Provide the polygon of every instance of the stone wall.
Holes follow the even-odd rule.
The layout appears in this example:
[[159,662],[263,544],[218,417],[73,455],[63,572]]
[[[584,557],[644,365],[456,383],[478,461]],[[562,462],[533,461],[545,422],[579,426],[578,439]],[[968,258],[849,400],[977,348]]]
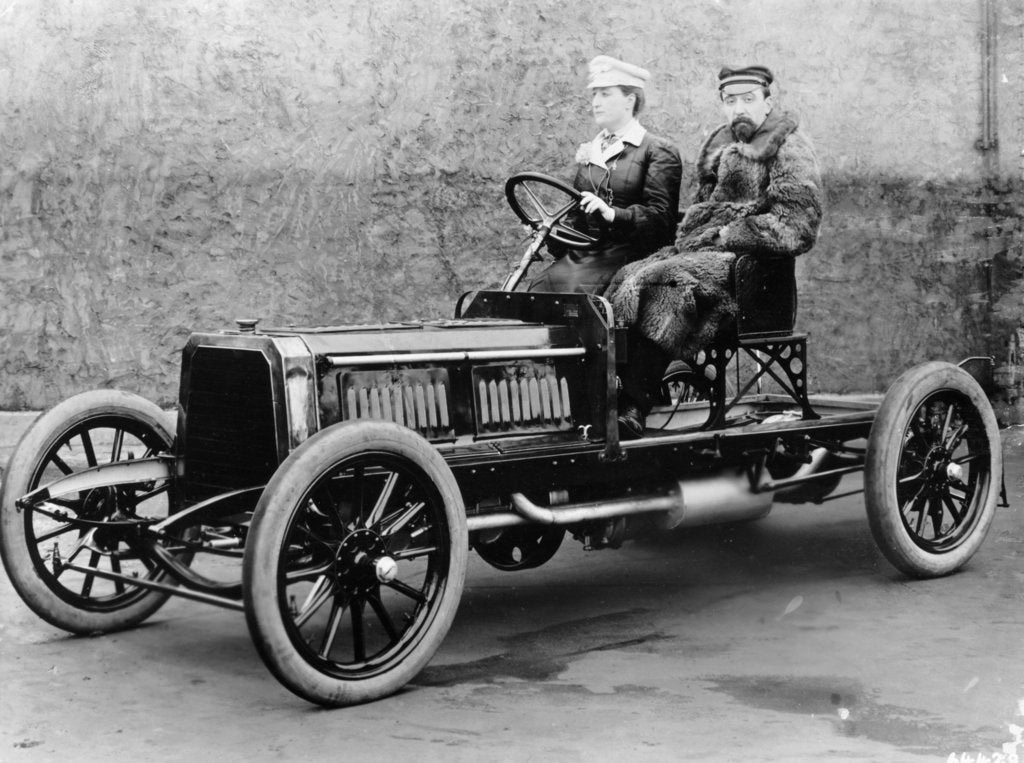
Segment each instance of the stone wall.
[[[0,20],[0,409],[40,408],[83,389],[115,385],[168,404],[176,395],[179,350],[190,330],[221,329],[242,315],[277,325],[447,316],[461,291],[499,282],[526,244],[502,197],[503,179],[528,168],[568,177],[576,144],[593,134],[584,89],[585,61],[600,52],[642,63],[655,73],[645,125],[675,140],[691,165],[703,137],[719,122],[714,75],[721,63],[762,62],[777,71],[781,106],[799,113],[818,150],[830,202],[818,247],[799,262],[801,329],[811,333],[810,374],[814,391],[877,391],[918,360],[995,353],[1024,316],[1021,148],[1024,144],[1024,11],[1016,0],[987,0],[998,13],[994,92],[999,146],[983,153],[974,146],[982,131],[984,0],[837,1],[801,0],[628,0],[601,8],[543,0],[338,0],[51,0],[46,3],[2,3]],[[695,186],[688,166],[682,196]]]

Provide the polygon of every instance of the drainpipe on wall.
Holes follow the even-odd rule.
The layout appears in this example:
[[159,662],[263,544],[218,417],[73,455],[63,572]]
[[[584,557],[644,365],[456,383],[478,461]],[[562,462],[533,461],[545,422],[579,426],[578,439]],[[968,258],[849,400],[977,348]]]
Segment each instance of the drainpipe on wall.
[[997,115],[997,73],[996,58],[997,36],[997,17],[996,0],[982,0],[983,29],[982,48],[982,91],[981,95],[982,121],[982,133],[975,145],[983,154],[985,182],[989,184],[998,179],[999,171]]

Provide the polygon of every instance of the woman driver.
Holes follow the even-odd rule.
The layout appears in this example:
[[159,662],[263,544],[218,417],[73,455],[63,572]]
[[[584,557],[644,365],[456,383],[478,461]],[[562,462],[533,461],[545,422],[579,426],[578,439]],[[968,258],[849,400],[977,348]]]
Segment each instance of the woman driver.
[[644,87],[650,75],[647,70],[601,54],[590,62],[588,87],[592,95],[592,110],[595,122],[601,130],[591,142],[581,144],[577,154],[578,167],[573,186],[583,194],[580,208],[568,222],[578,230],[601,239],[601,244],[591,251],[576,251],[549,240],[548,249],[557,260],[530,281],[529,291],[602,293],[620,267],[673,243],[677,221],[681,173],[680,155],[675,146],[649,133],[636,119],[645,102]]

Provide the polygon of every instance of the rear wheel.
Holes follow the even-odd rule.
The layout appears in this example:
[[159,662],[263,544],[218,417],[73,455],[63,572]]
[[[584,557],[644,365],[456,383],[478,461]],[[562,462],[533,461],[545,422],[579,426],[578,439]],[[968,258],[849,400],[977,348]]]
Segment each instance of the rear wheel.
[[51,624],[74,633],[105,632],[134,626],[153,614],[167,600],[167,594],[100,577],[105,572],[158,581],[163,575],[150,567],[130,542],[134,525],[165,518],[177,508],[170,480],[97,488],[22,508],[15,502],[34,489],[87,468],[169,452],[174,441],[161,408],[133,394],[109,390],[98,390],[77,395],[55,406],[37,419],[23,436],[7,466],[0,495],[0,555],[15,590],[35,613]]
[[461,594],[467,560],[467,528],[461,494],[446,462],[424,439],[408,429],[387,422],[361,421],[340,424],[321,431],[294,451],[270,481],[257,506],[245,554],[243,574],[247,622],[257,650],[272,673],[291,691],[316,704],[343,707],[379,698],[399,690],[428,663],[452,624]]
[[1002,470],[1001,444],[995,417],[984,393],[970,374],[948,363],[932,362],[908,370],[891,386],[880,407],[869,436],[865,470],[865,497],[870,526],[878,546],[889,561],[909,576],[926,578],[950,574],[966,564],[983,542],[994,516]]

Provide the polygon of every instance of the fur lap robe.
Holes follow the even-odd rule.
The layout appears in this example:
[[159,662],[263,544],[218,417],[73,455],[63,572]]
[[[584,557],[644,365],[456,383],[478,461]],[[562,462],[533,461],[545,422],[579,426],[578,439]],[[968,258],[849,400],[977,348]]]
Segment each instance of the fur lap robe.
[[645,259],[622,268],[610,288],[615,290],[611,298],[617,320],[621,320],[674,356],[683,359],[692,358],[702,348],[715,342],[720,334],[732,326],[736,313],[736,302],[731,292],[732,272],[735,256],[728,252],[708,251],[678,253],[671,246]]
[[821,218],[822,200],[820,177],[812,145],[791,116],[773,111],[748,143],[736,142],[728,125],[720,126],[703,145],[698,162],[700,186],[678,229],[675,244],[621,269],[606,292],[618,317],[676,357],[689,359],[701,348],[729,335],[738,309],[732,283],[737,256],[752,281],[778,281],[779,273],[792,280],[793,257],[808,251],[815,242]]

